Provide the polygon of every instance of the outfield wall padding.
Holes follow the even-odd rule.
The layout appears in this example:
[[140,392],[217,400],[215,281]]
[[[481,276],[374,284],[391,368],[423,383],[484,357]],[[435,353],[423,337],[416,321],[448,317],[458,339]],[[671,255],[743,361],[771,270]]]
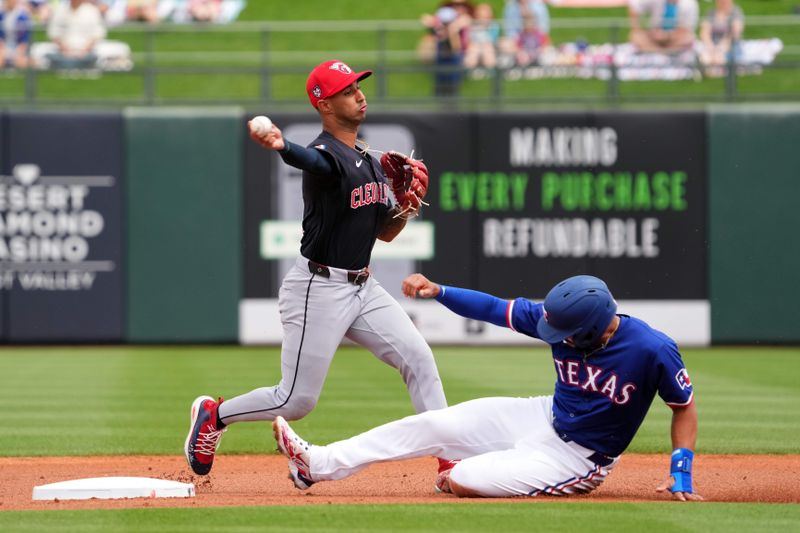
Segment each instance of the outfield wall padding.
[[714,343],[800,343],[800,327],[796,324],[800,313],[800,287],[797,280],[800,272],[800,211],[797,206],[800,187],[800,105],[744,108],[714,107],[709,110],[710,212],[710,291],[712,315],[712,339]]
[[[411,267],[441,282],[484,290],[502,296],[542,297],[554,280],[583,271],[606,277],[618,298],[659,304],[671,300],[711,305],[711,343],[799,343],[800,290],[794,278],[800,270],[799,215],[795,205],[800,192],[800,105],[713,106],[705,113],[490,113],[372,114],[360,133],[377,149],[415,149],[431,168],[431,188],[421,221],[432,226],[434,255],[375,261],[376,276],[391,291]],[[130,108],[121,113],[7,111],[0,116],[0,171],[3,187],[0,206],[0,343],[23,342],[231,343],[240,341],[239,302],[275,298],[280,281],[281,260],[264,253],[264,221],[298,221],[302,212],[298,172],[288,169],[277,154],[261,149],[247,137],[245,111],[234,108]],[[20,258],[20,242],[31,244],[47,226],[25,229],[18,214],[63,216],[94,211],[102,216],[102,230],[94,235],[91,224],[82,230],[88,253],[76,260]],[[319,130],[318,116],[311,112],[272,116],[293,141],[309,142]],[[38,187],[77,186],[68,206],[40,208]],[[22,189],[29,205],[10,205]],[[629,239],[627,248],[608,244],[621,235]],[[585,241],[587,227],[603,238]],[[534,247],[533,239],[548,239],[549,247]],[[602,253],[586,256],[585,242]],[[515,180],[526,183],[525,191],[514,189]],[[613,185],[625,183],[630,174],[634,188]],[[268,327],[260,318],[254,328]]]
[[238,306],[242,291],[241,235],[242,173],[242,111],[235,108],[207,110],[193,109],[133,109],[126,110],[129,233],[128,238],[128,341],[149,343],[176,342],[236,342],[238,337]]

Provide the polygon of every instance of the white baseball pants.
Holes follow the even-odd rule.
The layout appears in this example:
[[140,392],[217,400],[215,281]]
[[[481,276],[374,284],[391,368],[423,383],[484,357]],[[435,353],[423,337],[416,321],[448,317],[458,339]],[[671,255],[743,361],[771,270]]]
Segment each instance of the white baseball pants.
[[324,446],[312,446],[310,450],[310,477],[316,481],[342,479],[355,473],[372,463],[428,456],[462,460],[451,471],[450,479],[459,485],[486,497],[533,496],[543,493],[558,495],[590,492],[601,484],[616,462],[606,468],[586,459],[594,452],[572,442],[566,443],[557,436],[552,426],[552,395],[532,398],[512,398],[500,397],[476,399],[443,409],[415,415],[383,425],[351,438]]

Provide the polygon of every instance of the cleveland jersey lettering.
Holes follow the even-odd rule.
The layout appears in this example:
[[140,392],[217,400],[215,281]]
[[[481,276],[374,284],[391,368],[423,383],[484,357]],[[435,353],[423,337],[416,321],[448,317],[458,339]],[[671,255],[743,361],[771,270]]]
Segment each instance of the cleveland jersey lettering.
[[376,159],[343,143],[324,130],[309,146],[321,152],[332,162],[335,170],[334,174],[322,176],[303,171],[303,195],[304,199],[303,234],[301,245],[301,254],[308,259],[324,265],[350,270],[359,270],[369,265],[374,244],[391,204],[388,183],[381,167]]
[[389,187],[387,183],[373,183],[375,182],[362,185],[355,188],[351,191],[351,199],[350,206],[352,210],[378,202],[386,205],[390,205]]

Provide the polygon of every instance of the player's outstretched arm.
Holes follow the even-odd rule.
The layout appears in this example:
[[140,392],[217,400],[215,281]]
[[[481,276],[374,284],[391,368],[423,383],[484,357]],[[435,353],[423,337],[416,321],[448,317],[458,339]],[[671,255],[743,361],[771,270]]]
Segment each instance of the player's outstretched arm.
[[427,279],[420,273],[409,275],[401,285],[402,292],[408,297],[436,298],[437,301],[452,311],[464,317],[487,322],[503,327],[509,327],[507,320],[507,312],[509,308],[509,302],[489,294],[478,291],[436,284]]
[[296,168],[320,175],[330,175],[334,173],[334,168],[330,161],[318,150],[298,145],[284,138],[280,129],[271,121],[267,129],[259,125],[255,118],[248,123],[251,138],[262,147],[277,151],[280,155],[284,162]]
[[671,456],[670,475],[656,490],[660,492],[670,491],[674,499],[682,501],[696,501],[703,500],[702,496],[694,492],[692,481],[692,472],[697,432],[697,411],[694,402],[686,406],[674,407],[671,428],[673,451]]

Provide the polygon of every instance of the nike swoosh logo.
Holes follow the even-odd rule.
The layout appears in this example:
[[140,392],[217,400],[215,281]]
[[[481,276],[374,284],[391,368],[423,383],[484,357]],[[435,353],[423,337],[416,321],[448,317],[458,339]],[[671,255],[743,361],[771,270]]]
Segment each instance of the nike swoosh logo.
[[356,162],[356,166],[360,168],[360,167],[363,162],[363,160],[360,160]]

